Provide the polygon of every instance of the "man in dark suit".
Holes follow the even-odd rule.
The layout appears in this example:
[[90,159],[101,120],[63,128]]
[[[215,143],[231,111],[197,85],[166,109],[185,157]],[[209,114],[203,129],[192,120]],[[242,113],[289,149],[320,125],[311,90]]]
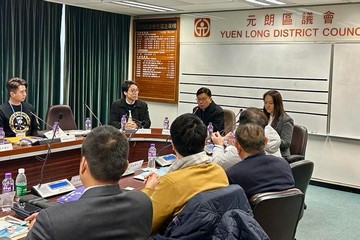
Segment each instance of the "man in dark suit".
[[207,127],[211,121],[212,124],[215,132],[219,131],[220,132],[224,131],[224,112],[222,108],[213,101],[212,96],[211,90],[207,88],[203,87],[201,87],[196,93],[198,106],[197,106],[193,109],[193,113],[199,117]]
[[118,182],[121,176],[127,167],[128,163],[128,143],[126,137],[115,128],[111,126],[100,126],[89,133],[83,143],[79,174],[85,188],[85,191],[79,200],[41,210],[37,216],[33,215],[26,220],[31,221],[30,230],[26,239],[64,239],[68,240],[72,239],[76,240],[81,239],[136,239],[140,240],[147,239],[151,232],[152,216],[152,205],[150,199],[143,193],[139,191],[133,191],[125,192],[120,189]]
[[264,149],[267,142],[264,132],[264,127],[254,123],[248,123],[246,124],[240,124],[236,131],[235,136],[236,137],[235,146],[242,161],[227,169],[226,172],[230,184],[239,184],[245,191],[248,198],[255,194],[264,192],[285,190],[294,187],[294,181],[291,169],[287,161],[280,157],[265,154]]

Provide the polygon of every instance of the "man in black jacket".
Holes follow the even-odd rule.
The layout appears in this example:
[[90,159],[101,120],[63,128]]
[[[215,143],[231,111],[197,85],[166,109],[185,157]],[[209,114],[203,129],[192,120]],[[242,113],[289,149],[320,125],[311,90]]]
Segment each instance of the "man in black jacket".
[[32,112],[35,112],[33,106],[25,101],[27,94],[27,82],[23,79],[15,77],[8,80],[6,84],[9,96],[9,101],[0,105],[0,127],[3,127],[6,137],[24,137],[27,135],[36,136],[39,129],[39,124]]
[[126,129],[145,128],[150,128],[151,124],[148,109],[147,103],[139,99],[138,100],[139,89],[137,83],[130,81],[125,81],[122,86],[122,90],[124,97],[113,102],[111,108],[110,119],[109,124],[119,129],[121,128],[121,119],[124,114],[126,116],[127,122],[125,127]]
[[224,112],[222,108],[215,103],[212,99],[212,94],[210,89],[203,87],[196,92],[198,106],[193,109],[193,113],[199,117],[207,127],[210,121],[211,122],[214,128],[214,132],[218,131],[220,132],[224,130]]

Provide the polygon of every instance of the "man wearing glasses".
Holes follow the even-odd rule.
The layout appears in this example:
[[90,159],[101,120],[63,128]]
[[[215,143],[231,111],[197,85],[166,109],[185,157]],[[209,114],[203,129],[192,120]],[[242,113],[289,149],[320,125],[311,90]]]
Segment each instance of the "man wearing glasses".
[[6,137],[15,137],[36,136],[39,129],[39,124],[35,117],[30,113],[35,112],[33,106],[25,101],[27,95],[26,91],[27,86],[27,82],[23,79],[19,78],[12,78],[7,81],[6,86],[8,91],[9,97],[9,101],[0,105],[0,127],[3,127]]
[[203,87],[196,92],[198,106],[197,106],[193,109],[193,113],[199,117],[207,127],[210,121],[211,122],[214,128],[214,132],[218,131],[221,132],[224,130],[224,113],[222,108],[215,103],[212,99],[212,97],[211,90],[207,88]]
[[138,100],[139,89],[137,83],[130,81],[125,81],[122,86],[123,98],[117,100],[112,103],[109,124],[119,129],[121,128],[121,119],[123,115],[127,115],[126,116],[127,121],[125,127],[127,129],[146,128],[150,128],[151,124],[148,109],[147,103],[139,99]]

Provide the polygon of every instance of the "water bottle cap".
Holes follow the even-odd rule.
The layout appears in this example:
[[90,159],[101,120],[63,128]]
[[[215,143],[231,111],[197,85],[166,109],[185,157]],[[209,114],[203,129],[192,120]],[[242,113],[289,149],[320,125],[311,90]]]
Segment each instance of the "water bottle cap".
[[25,173],[25,169],[23,168],[19,168],[18,171],[19,174],[24,174]]
[[155,147],[155,145],[156,144],[152,143],[151,142],[150,147]]
[[0,127],[0,130],[3,130],[3,127]]
[[5,178],[11,178],[12,176],[12,174],[10,173],[5,173]]
[[90,118],[88,117],[86,117],[86,120],[90,120]]

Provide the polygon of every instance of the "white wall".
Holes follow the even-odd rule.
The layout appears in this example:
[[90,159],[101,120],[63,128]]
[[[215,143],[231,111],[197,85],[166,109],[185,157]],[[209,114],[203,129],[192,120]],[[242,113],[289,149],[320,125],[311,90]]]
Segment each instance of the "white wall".
[[165,117],[168,117],[170,121],[170,125],[174,119],[178,116],[178,105],[176,104],[170,104],[154,102],[150,102],[148,101],[149,112],[151,121],[151,127],[156,128],[162,128],[163,121]]
[[306,154],[306,158],[314,162],[315,166],[313,176],[313,180],[329,183],[357,188],[360,188],[360,162],[359,158],[360,148],[360,140],[356,140],[336,138],[312,135],[309,136]]

